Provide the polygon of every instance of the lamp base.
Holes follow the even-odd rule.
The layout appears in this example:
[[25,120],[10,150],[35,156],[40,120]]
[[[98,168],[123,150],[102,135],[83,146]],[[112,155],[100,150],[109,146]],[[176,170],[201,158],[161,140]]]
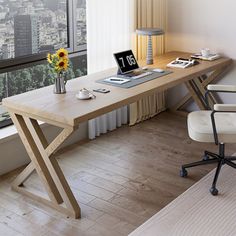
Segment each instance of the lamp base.
[[149,65],[153,64],[153,51],[152,40],[152,36],[150,35],[148,36],[148,40],[147,55],[147,61],[146,59],[147,65]]
[[146,64],[148,65],[152,65],[154,63],[153,59],[148,59],[147,57]]

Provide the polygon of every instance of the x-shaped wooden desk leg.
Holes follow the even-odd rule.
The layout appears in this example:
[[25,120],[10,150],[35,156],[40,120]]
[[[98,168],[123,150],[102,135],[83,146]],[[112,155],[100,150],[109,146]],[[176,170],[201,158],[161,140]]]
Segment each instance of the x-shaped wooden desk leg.
[[[185,117],[188,113],[184,111],[180,111],[182,110],[180,109],[193,99],[196,104],[198,105],[199,109],[203,110],[207,109],[207,105],[205,99],[206,88],[209,83],[218,78],[224,73],[228,67],[228,66],[220,68],[219,68],[211,73],[209,76],[203,75],[186,82],[185,83],[186,86],[189,92],[176,104],[170,109],[171,111],[176,113],[185,115]],[[209,105],[211,108],[218,102],[216,97],[212,94],[209,94],[209,100],[208,98]]]
[[[35,200],[43,203],[65,214],[74,218],[80,218],[80,208],[70,188],[58,163],[53,154],[57,149],[69,136],[75,130],[71,127],[66,127],[49,145],[37,121],[28,117],[17,114],[10,110],[11,117],[17,129],[21,139],[31,160],[31,162],[15,180],[12,187],[16,191],[28,196]],[[30,176],[35,169],[41,180],[44,185],[49,197],[49,199],[44,198],[34,193],[28,191],[24,185],[24,183]]]

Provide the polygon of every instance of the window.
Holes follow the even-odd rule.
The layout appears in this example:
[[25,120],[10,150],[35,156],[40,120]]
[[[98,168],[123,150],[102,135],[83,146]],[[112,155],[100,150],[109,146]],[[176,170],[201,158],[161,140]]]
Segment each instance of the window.
[[[0,3],[0,102],[6,97],[22,93],[31,90],[53,84],[54,82],[49,75],[46,59],[46,54],[50,51],[54,51],[62,47],[67,48],[69,51],[72,64],[72,68],[70,69],[68,78],[73,78],[87,74],[87,54],[86,39],[87,35],[86,28],[86,0],[20,0],[16,1],[2,0]],[[0,127],[7,125],[10,121],[8,115],[0,104]]]
[[76,25],[76,35],[75,33],[76,41],[76,45],[77,49],[84,49],[85,46],[87,41],[87,37],[86,22],[86,0],[77,0],[76,5],[76,17],[75,21]]
[[0,6],[0,39],[1,59],[17,58],[17,57],[40,53],[46,51],[63,47],[69,47],[68,34],[68,23],[67,21],[68,15],[67,6],[69,1],[63,0],[59,1],[55,0],[47,0],[43,1],[39,0],[17,1],[13,1],[3,0]]

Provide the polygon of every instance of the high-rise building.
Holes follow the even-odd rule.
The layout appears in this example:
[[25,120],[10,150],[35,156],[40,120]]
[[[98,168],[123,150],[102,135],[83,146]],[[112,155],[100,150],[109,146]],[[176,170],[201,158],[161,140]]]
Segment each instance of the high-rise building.
[[2,59],[8,59],[8,45],[7,44],[3,44],[2,47]]
[[34,15],[16,15],[14,18],[14,37],[15,53],[15,57],[33,54],[38,53],[39,47],[39,28],[38,17]]
[[2,59],[6,59],[13,58],[14,56],[14,43],[10,41],[12,40],[7,40],[6,43],[2,44],[1,51],[2,51],[1,58]]
[[[51,9],[49,10],[56,11],[58,8],[58,0],[46,0],[42,1],[44,2],[46,8]],[[65,0],[62,1],[67,2]]]

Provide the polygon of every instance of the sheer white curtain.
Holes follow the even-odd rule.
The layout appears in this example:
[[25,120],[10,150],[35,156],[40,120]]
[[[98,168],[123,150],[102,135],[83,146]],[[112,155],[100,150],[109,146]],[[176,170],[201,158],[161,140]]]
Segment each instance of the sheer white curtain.
[[[87,39],[88,61],[88,73],[90,74],[116,66],[113,56],[113,53],[129,49],[131,48],[131,42],[132,32],[134,29],[134,0],[87,0]],[[89,121],[89,138],[92,139],[101,134],[113,130],[117,127],[119,127],[123,124],[127,124],[128,120],[128,107],[124,107]]]

